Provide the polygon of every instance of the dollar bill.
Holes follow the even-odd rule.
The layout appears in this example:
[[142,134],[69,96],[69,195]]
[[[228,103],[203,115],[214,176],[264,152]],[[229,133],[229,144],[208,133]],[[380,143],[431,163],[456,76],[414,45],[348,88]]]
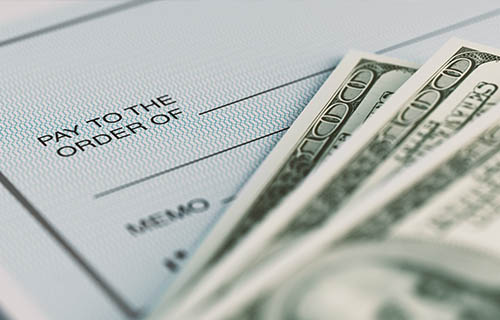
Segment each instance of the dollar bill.
[[500,264],[498,257],[462,247],[444,244],[439,242],[390,240],[381,242],[347,245],[331,251],[297,274],[293,278],[277,288],[255,311],[251,319],[267,319],[271,320],[288,319],[314,319],[319,320],[340,319],[344,320],[419,319],[473,319],[492,320],[500,318],[500,277],[497,271]]
[[[498,245],[500,230],[500,215],[496,213],[500,200],[500,110],[496,107],[469,126],[417,163],[402,171],[392,179],[365,195],[363,202],[357,202],[347,205],[322,227],[254,267],[216,293],[219,300],[211,300],[199,305],[197,311],[207,308],[204,319],[260,319],[254,315],[264,312],[262,308],[275,292],[308,264],[325,256],[342,245],[361,241],[406,238],[440,241],[459,246],[466,246],[500,258],[500,249]],[[302,190],[303,184],[294,193]],[[446,254],[441,257],[447,262]],[[497,264],[495,272],[500,269]]]
[[[361,187],[356,190],[356,194],[362,194],[369,189],[375,186],[381,181],[389,178],[403,168],[408,166],[445,141],[460,130],[466,125],[500,101],[499,81],[500,77],[500,63],[496,63],[496,58],[477,55],[471,59],[467,57],[456,59],[449,64],[443,71],[450,79],[464,77],[461,84],[458,88],[448,88],[451,92],[437,108],[427,116],[392,150],[390,155],[382,164],[378,165],[376,169],[363,183]],[[435,84],[420,92],[420,96],[415,99],[415,106],[424,106],[431,103],[438,98],[438,91],[431,91],[439,85]],[[441,90],[446,90],[446,83]],[[489,61],[489,57],[494,59]]]
[[384,102],[416,71],[416,65],[395,59],[367,53],[351,51],[343,59],[293,124],[286,134],[256,172],[240,193],[241,195],[227,211],[201,246],[177,282],[169,290],[170,294],[167,300],[172,303],[180,297],[181,287],[184,291],[206,274],[208,269],[225,256],[252,228],[266,217],[270,210],[274,207],[308,175],[324,158],[328,156],[349,138],[357,128],[381,108]]
[[[454,135],[491,106],[497,98],[497,90],[500,80],[500,50],[486,47],[454,38],[446,44],[388,100],[384,106],[384,112],[375,114],[357,131],[346,145],[341,147],[338,153],[324,162],[316,172],[307,178],[300,194],[290,195],[291,199],[273,210],[262,225],[254,226],[237,248],[225,256],[202,280],[197,279],[198,284],[190,296],[188,306],[213,295],[213,291],[231,282],[249,269],[265,255],[270,255],[323,225],[334,214],[343,206],[350,202],[363,200],[361,191],[369,190],[368,186],[373,185],[372,175],[377,174],[377,169],[402,151],[424,132],[429,123],[437,125],[436,137],[427,139],[426,143],[414,148],[413,159],[426,153]],[[377,176],[377,182],[384,180]],[[232,234],[238,231],[233,229]]]
[[[387,103],[387,107],[395,112],[391,114],[381,114],[380,121],[374,122],[358,131],[357,139],[352,139],[348,149],[343,149],[343,163],[327,163],[321,173],[310,180],[310,186],[316,185],[310,196],[304,197],[293,204],[298,208],[282,219],[285,225],[273,239],[281,241],[288,239],[292,240],[298,236],[319,227],[350,199],[358,201],[356,195],[362,190],[368,190],[367,184],[374,183],[372,175],[377,173],[379,168],[385,169],[386,161],[396,158],[415,144],[415,139],[422,136],[430,123],[441,129],[424,144],[418,144],[413,150],[412,156],[408,153],[408,164],[420,154],[424,154],[455,134],[469,122],[483,112],[482,107],[489,108],[486,104],[487,98],[475,108],[463,102],[467,97],[475,96],[474,90],[487,84],[492,90],[488,96],[493,96],[500,83],[500,50],[483,46],[457,39],[452,39],[421,68],[411,80],[407,81]],[[465,112],[465,108],[469,108],[470,112]]]

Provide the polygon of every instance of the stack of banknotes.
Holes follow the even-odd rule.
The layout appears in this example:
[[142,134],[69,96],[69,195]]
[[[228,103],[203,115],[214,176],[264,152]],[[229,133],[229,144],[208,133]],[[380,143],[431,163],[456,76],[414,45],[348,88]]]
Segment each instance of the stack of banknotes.
[[417,319],[500,319],[500,104],[500,50],[452,38],[422,66],[382,56],[355,51],[347,53],[286,134],[241,191],[164,298],[159,308],[153,312],[152,319],[382,319],[396,320]]

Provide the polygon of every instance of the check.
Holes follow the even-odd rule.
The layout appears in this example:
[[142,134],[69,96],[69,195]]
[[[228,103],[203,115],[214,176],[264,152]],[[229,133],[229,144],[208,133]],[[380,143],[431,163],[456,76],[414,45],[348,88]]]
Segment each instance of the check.
[[[461,10],[449,10],[453,0],[412,2],[387,1],[392,10],[382,10],[380,3],[353,0],[344,2],[318,2],[314,7],[305,2],[245,2],[135,1],[112,4],[88,4],[83,12],[68,3],[68,16],[47,17],[7,33],[1,31],[0,48],[1,74],[0,83],[0,263],[51,319],[133,319],[144,315],[178,275],[208,232],[261,162],[288,129],[348,49],[356,48],[422,62],[435,48],[434,40],[455,33],[494,27],[482,24],[498,22],[496,4],[483,0],[461,6]],[[473,32],[480,42],[497,43],[494,33]],[[406,26],[394,32],[395,24]]]

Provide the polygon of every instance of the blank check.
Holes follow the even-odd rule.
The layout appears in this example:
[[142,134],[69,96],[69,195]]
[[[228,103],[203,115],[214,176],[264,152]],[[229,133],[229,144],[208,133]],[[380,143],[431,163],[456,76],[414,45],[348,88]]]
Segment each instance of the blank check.
[[[479,0],[453,11],[456,1],[389,1],[319,2],[313,6],[307,1],[269,2],[188,2],[176,1],[120,3],[85,11],[82,15],[54,21],[49,18],[36,29],[0,40],[0,263],[48,317],[58,319],[110,319],[141,318],[175,278],[231,201],[244,195],[237,192],[292,123],[349,48],[371,51],[421,62],[446,39],[454,35],[499,46],[494,30],[498,30],[500,12],[494,1]],[[414,43],[419,43],[422,51],[411,50]],[[393,25],[406,25],[405,29],[395,30]]]

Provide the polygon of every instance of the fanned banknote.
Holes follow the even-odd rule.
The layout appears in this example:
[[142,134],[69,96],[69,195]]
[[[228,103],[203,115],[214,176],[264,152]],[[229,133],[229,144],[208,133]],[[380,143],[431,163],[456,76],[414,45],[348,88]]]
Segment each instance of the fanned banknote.
[[239,241],[268,215],[269,211],[273,208],[309,174],[323,159],[327,157],[350,137],[356,129],[376,112],[383,112],[383,104],[416,70],[416,65],[395,59],[367,53],[352,51],[346,55],[278,144],[239,194],[241,195],[227,211],[201,246],[180,277],[178,282],[174,284],[165,300],[174,305],[181,295],[207,273],[209,269],[227,254]]
[[[367,122],[337,154],[321,165],[321,172],[306,180],[307,187],[289,201],[273,210],[262,225],[255,226],[236,249],[232,251],[200,281],[186,301],[188,307],[212,295],[215,290],[223,290],[224,285],[245,273],[263,256],[270,255],[323,225],[337,210],[350,201],[361,201],[362,194],[390,174],[411,163],[451,137],[486,110],[498,99],[497,89],[500,84],[500,51],[461,40],[455,39],[450,41],[389,99],[384,106],[384,111],[373,116]],[[407,158],[393,166],[395,159],[401,160],[401,154],[406,153]],[[380,166],[385,175],[379,173]],[[203,254],[212,254],[208,251]]]
[[[494,108],[478,120],[414,165],[396,175],[393,179],[365,195],[363,202],[352,203],[341,210],[339,214],[322,227],[258,265],[227,287],[217,302],[205,311],[203,319],[270,319],[269,301],[284,291],[286,300],[290,292],[287,288],[300,271],[312,262],[335,253],[336,249],[347,244],[368,241],[374,242],[389,239],[414,239],[420,241],[438,241],[454,246],[464,246],[477,253],[460,255],[456,261],[453,249],[441,251],[441,256],[435,254],[427,257],[428,266],[435,271],[438,257],[442,258],[441,264],[448,272],[439,276],[440,281],[455,286],[455,291],[476,301],[470,304],[471,300],[462,301],[457,310],[449,309],[448,319],[496,319],[500,317],[500,283],[498,279],[500,250],[498,246],[500,230],[500,216],[496,210],[500,199],[500,109]],[[295,292],[296,301],[295,308],[306,295],[313,296],[312,287],[302,287],[303,292]],[[407,267],[412,266],[410,255],[419,253],[408,248],[408,255],[400,262]],[[286,314],[291,311],[294,319],[301,319],[298,309],[293,310],[288,299],[288,310],[278,310]],[[444,314],[433,312],[422,318],[443,318]],[[366,268],[378,267],[375,260],[370,264],[362,264]],[[439,251],[439,244],[434,244],[430,250]],[[357,290],[356,286],[351,283],[348,289]],[[304,184],[293,193],[302,191]],[[465,269],[464,261],[471,261]],[[456,269],[461,267],[462,276]],[[481,301],[487,304],[476,305]],[[272,308],[279,307],[275,302]],[[366,319],[382,319],[375,317]]]
[[500,316],[500,304],[497,299],[500,292],[500,276],[498,272],[499,258],[493,255],[489,255],[467,248],[431,241],[390,240],[381,242],[364,242],[344,246],[329,252],[327,256],[322,256],[275,290],[255,309],[251,319],[261,319],[276,320],[284,319],[305,320],[325,320],[336,319],[349,320],[460,319],[497,320]]

